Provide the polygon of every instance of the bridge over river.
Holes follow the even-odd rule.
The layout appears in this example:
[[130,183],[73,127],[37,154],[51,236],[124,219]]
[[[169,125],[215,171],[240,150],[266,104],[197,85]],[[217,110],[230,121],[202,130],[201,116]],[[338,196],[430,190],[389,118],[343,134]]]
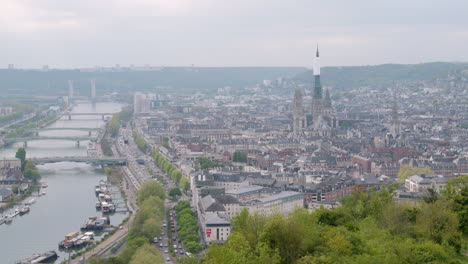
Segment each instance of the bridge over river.
[[40,128],[32,130],[30,130],[34,132],[49,131],[66,130],[87,131],[85,132],[94,131],[99,131],[104,129],[102,128],[77,128],[69,127],[71,128],[63,127],[43,127],[45,128]]
[[35,164],[52,163],[60,162],[64,161],[77,162],[83,162],[102,165],[108,165],[106,166],[115,165],[126,165],[127,161],[128,160],[124,158],[108,157],[97,157],[75,156],[77,157],[72,156],[70,157],[55,157],[33,158],[29,159],[32,160]]
[[59,116],[68,116],[68,119],[71,120],[72,118],[72,116],[101,116],[101,117],[104,121],[106,115],[107,116],[112,116],[117,113],[60,113]]
[[25,137],[5,138],[3,140],[5,144],[10,144],[16,142],[23,142],[24,147],[27,147],[27,143],[28,141],[39,140],[64,140],[75,141],[77,146],[79,147],[81,141],[91,140],[97,140],[97,137],[89,136],[33,136],[29,137]]

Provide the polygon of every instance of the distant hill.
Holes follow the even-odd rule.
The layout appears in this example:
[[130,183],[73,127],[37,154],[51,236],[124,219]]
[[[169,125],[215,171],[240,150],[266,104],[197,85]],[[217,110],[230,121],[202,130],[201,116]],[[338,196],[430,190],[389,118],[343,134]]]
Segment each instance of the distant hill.
[[239,87],[252,86],[266,79],[275,79],[279,77],[291,78],[307,69],[302,67],[215,67],[190,68],[184,67],[165,67],[158,71],[130,71],[108,72],[81,72],[77,70],[50,70],[46,72],[35,70],[0,70],[0,89],[3,95],[65,95],[68,90],[68,80],[74,80],[75,92],[85,96],[90,95],[90,80],[95,78],[98,94],[113,92],[153,91],[176,90],[212,91],[225,86]]
[[[327,67],[321,68],[321,76],[322,84],[326,86],[332,86],[338,89],[354,88],[373,85],[377,86],[390,84],[394,82],[416,81],[427,80],[433,80],[439,78],[447,78],[449,74],[457,77],[461,76],[463,71],[468,69],[468,63],[459,63],[436,62],[432,63],[414,64],[409,65],[401,64],[388,64],[372,66]],[[313,83],[313,78],[312,71],[310,70],[299,74],[293,79],[309,83]]]

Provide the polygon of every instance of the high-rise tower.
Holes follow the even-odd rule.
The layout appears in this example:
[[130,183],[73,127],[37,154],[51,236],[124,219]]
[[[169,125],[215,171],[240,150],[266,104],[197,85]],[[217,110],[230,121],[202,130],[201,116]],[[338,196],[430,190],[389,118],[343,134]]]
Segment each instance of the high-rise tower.
[[306,116],[305,113],[303,105],[303,96],[301,90],[302,89],[296,89],[294,94],[293,111],[293,130],[294,134],[298,135],[302,133],[307,126]]

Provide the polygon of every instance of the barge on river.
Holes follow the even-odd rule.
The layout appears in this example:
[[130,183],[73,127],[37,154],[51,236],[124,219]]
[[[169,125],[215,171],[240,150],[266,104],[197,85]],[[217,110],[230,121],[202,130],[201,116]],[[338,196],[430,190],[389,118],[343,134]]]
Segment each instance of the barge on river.
[[65,239],[59,243],[59,248],[62,249],[68,249],[77,248],[94,242],[94,233],[92,232],[84,232],[86,233],[78,232],[71,232],[65,236]]
[[89,217],[86,221],[81,227],[81,230],[102,230],[111,223],[109,217],[102,217],[92,216],[94,217]]

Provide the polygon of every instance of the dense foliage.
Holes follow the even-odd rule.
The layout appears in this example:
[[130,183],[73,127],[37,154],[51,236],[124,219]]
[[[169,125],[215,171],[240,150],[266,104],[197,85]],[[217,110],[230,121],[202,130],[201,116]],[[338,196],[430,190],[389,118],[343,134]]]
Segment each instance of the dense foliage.
[[30,160],[26,160],[26,154],[27,154],[25,149],[21,147],[22,148],[18,148],[17,153],[16,151],[15,157],[19,159],[21,162],[21,170],[23,171],[24,177],[33,181],[33,183],[37,183],[40,179],[41,178],[39,170],[37,168],[34,163]]
[[355,263],[380,263],[384,264],[405,263],[409,264],[432,263],[466,263],[467,259],[463,254],[465,240],[460,232],[464,227],[459,225],[457,214],[449,208],[461,206],[464,202],[453,202],[462,196],[459,190],[466,190],[468,184],[465,180],[462,188],[454,187],[453,199],[446,195],[431,203],[413,203],[396,202],[392,199],[394,189],[391,185],[378,192],[357,188],[353,194],[343,199],[341,207],[333,209],[321,209],[311,212],[304,209],[298,209],[288,216],[280,215],[266,216],[249,214],[246,210],[232,220],[233,231],[225,245],[212,245],[202,262],[211,264],[220,263],[296,263],[300,264]]
[[146,152],[148,150],[149,146],[145,139],[143,137],[139,136],[137,132],[133,130],[132,135],[136,144],[141,151]]
[[48,115],[44,116],[40,115],[38,115],[34,117],[17,125],[5,135],[6,138],[19,137],[28,135],[31,131],[40,127],[48,124],[56,119],[56,115]]
[[200,252],[203,248],[200,242],[200,238],[198,232],[198,224],[197,219],[192,210],[189,201],[183,200],[178,203],[174,208],[177,216],[177,225],[179,229],[178,233],[179,237],[182,241],[186,247],[187,251],[191,253],[196,253]]
[[19,147],[16,153],[15,156],[17,158],[21,161],[21,168],[24,172],[24,168],[26,160],[26,152],[25,148],[20,147],[20,149]]
[[41,177],[39,171],[36,167],[34,163],[30,160],[26,160],[24,167],[24,177],[33,181],[33,183],[37,183],[40,179]]
[[170,162],[164,158],[164,156],[160,154],[158,150],[154,150],[152,154],[153,159],[159,167],[160,168],[168,175],[169,175],[174,182],[179,185],[180,188],[184,190],[188,190],[190,187],[190,183],[189,183],[187,178],[182,175],[181,171]]
[[128,122],[131,118],[133,114],[133,111],[131,107],[127,107],[122,109],[119,113],[113,115],[111,119],[107,124],[107,132],[109,132],[112,137],[117,137],[121,124],[124,124]]
[[216,163],[209,159],[205,157],[198,157],[197,160],[198,161],[200,165],[200,169],[204,170],[205,169],[213,168],[218,167],[224,167],[224,164],[220,164]]
[[10,114],[2,116],[0,116],[0,125],[3,125],[18,119],[22,118],[25,114],[32,113],[34,110],[34,105],[26,104],[15,104],[10,106],[13,108],[13,112]]
[[247,162],[247,154],[243,152],[234,152],[233,157],[233,161],[236,162],[245,162],[243,163]]
[[176,187],[172,188],[171,188],[169,192],[169,196],[170,196],[172,200],[174,200],[183,195],[182,194],[182,193],[180,189]]
[[161,232],[161,223],[165,215],[165,204],[164,206],[165,192],[161,185],[155,181],[149,181],[144,183],[138,193],[138,203],[139,209],[136,215],[129,232],[125,248],[119,256],[102,259],[96,259],[90,262],[94,264],[152,264],[165,263],[161,254],[151,243],[154,237]]

